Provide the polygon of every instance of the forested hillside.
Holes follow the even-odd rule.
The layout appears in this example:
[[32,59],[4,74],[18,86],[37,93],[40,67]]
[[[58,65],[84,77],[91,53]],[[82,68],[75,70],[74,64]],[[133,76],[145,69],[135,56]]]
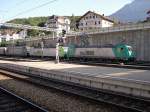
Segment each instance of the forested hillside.
[[[15,19],[7,22],[11,23],[20,24],[28,25],[37,26],[44,27],[45,24],[48,19],[48,17],[31,17],[27,18]],[[67,16],[71,21],[71,25],[70,25],[72,30],[75,30],[76,28],[76,22],[79,17],[80,19],[80,16],[76,16],[72,15],[73,16]],[[28,31],[28,36],[36,36],[40,34],[41,33],[43,33],[41,31],[31,30]],[[45,32],[45,34],[50,34],[50,32]]]
[[49,17],[29,17],[31,18],[27,18],[15,19],[7,22],[11,23],[22,24],[36,26],[41,26],[41,24],[46,22],[48,18]]

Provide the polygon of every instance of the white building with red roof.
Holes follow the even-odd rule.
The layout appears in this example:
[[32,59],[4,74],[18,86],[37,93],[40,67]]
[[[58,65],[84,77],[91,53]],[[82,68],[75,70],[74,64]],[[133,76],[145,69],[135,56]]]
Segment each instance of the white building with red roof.
[[107,17],[106,17],[103,15],[101,15],[97,13],[90,11],[89,11],[83,15],[78,21],[78,26],[79,30],[84,31],[88,30],[92,30],[101,28],[106,27],[112,27],[113,26],[115,22]]

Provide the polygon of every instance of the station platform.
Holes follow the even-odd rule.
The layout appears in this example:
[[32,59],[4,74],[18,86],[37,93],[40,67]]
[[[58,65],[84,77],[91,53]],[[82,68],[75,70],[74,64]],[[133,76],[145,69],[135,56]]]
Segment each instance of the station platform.
[[[139,96],[146,97],[150,98],[150,70],[126,69],[128,68],[115,68],[111,67],[95,66],[84,65],[72,64],[63,63],[55,64],[54,62],[50,61],[43,61],[39,60],[35,61],[10,61],[0,60],[0,66],[1,68],[5,67],[22,71],[33,72],[33,74],[38,75],[45,74],[42,76],[45,76],[51,78],[67,81],[84,85],[96,88],[105,89],[112,90],[110,91],[124,92],[128,94],[131,94]],[[25,68],[19,68],[21,67],[27,67]],[[52,75],[52,74],[52,73],[56,75]],[[19,69],[16,68],[18,67]],[[28,69],[29,69],[31,70],[27,70]]]
[[95,77],[114,77],[122,79],[132,80],[144,82],[149,82],[150,84],[150,70],[140,70],[136,69],[118,68],[110,67],[94,66],[84,65],[72,64],[62,63],[56,64],[52,61],[32,61],[14,61],[6,61],[0,60],[0,64],[3,63],[8,63],[15,64],[23,66],[33,67],[42,69],[53,70],[61,71],[66,72],[75,73],[79,73],[83,75]]

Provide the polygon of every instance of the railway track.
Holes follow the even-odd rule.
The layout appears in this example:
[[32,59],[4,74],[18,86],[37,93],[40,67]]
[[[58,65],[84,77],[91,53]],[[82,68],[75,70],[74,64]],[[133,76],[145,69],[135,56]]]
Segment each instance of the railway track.
[[7,90],[1,87],[0,88],[0,112],[48,112],[48,111],[28,101],[22,98]]
[[[37,76],[33,76],[32,74],[25,75],[27,74],[21,73],[17,73],[19,74],[13,73],[10,72],[14,72],[16,71],[11,71],[9,72],[4,70],[0,70],[0,73],[16,79],[21,80],[26,82],[31,83],[39,87],[40,86],[44,88],[49,88],[64,92],[68,94],[75,95],[85,99],[99,103],[116,107],[121,111],[118,112],[150,112],[150,99],[139,98],[132,96],[124,94],[113,92],[108,91],[104,90],[99,90],[91,88],[84,86],[78,85],[74,83],[65,82],[60,80],[49,79],[47,78]],[[24,78],[24,77],[28,77],[29,78]]]
[[75,61],[66,61],[69,63],[80,64],[85,65],[98,66],[112,67],[121,68],[134,69],[148,70],[150,70],[150,65],[146,65],[134,64],[129,64],[117,63],[119,64],[116,63],[112,64],[114,63],[109,63],[95,62],[89,62]]
[[[143,63],[140,63],[138,62],[126,64],[116,63],[112,63],[108,62],[110,63],[105,62],[107,63],[102,62],[88,61],[74,60],[76,61],[68,60],[61,60],[59,61],[67,63],[80,64],[84,65],[99,66],[112,67],[121,68],[134,69],[149,70],[150,70],[150,63],[145,63],[147,64]],[[13,61],[34,61],[32,62],[41,61],[53,61],[56,59],[52,58],[43,58],[45,59],[41,58],[26,58],[18,57],[20,58],[13,57],[9,58],[11,57],[0,57],[0,59],[4,60]]]

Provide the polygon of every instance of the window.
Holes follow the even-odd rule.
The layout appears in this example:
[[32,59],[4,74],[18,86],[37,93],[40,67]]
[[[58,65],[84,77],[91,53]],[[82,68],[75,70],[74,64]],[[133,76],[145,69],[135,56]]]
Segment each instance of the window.
[[81,28],[81,31],[83,31],[83,28]]
[[95,25],[97,25],[97,22],[95,22]]
[[66,24],[69,24],[69,21],[66,21]]
[[6,42],[6,38],[1,38],[2,40],[2,42]]
[[92,17],[95,18],[95,16]]
[[80,26],[83,26],[83,23],[80,23]]
[[132,47],[128,47],[128,50],[131,51],[132,51]]
[[86,24],[87,26],[87,23]]
[[124,48],[117,48],[117,52],[119,52],[119,53],[123,52]]
[[100,20],[98,23],[101,24]]
[[125,48],[120,48],[121,51],[125,50],[123,49]]

